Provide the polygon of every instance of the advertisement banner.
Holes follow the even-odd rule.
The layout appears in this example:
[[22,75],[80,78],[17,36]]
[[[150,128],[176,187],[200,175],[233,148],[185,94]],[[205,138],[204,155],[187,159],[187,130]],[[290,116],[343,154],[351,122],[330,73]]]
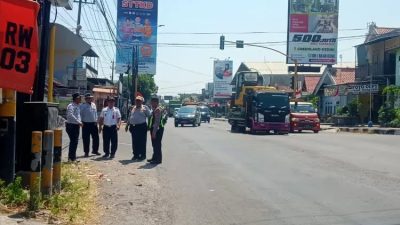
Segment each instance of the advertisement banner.
[[213,77],[214,85],[214,98],[222,99],[229,98],[231,97],[232,93],[232,87],[230,83],[232,82],[233,74],[233,61],[222,61],[216,60],[218,61],[214,61],[214,79]]
[[118,0],[117,24],[116,69],[116,73],[126,73],[128,69],[132,67],[133,49],[136,45],[139,49],[139,55],[138,60],[139,68],[138,70],[140,75],[150,74],[152,75],[156,74],[157,37],[158,17],[158,0],[145,0],[141,1],[123,0]]
[[39,51],[38,46],[38,32],[37,17],[39,9],[39,3],[28,0],[21,0],[17,1],[13,0],[1,0],[0,3],[0,82],[0,88],[12,89],[23,93],[32,94],[33,85],[35,77]]
[[289,12],[287,50],[288,57],[287,62],[291,64],[295,63],[292,59],[297,60],[299,64],[318,64],[329,65],[337,63],[337,52],[338,30],[338,22],[339,0],[289,0]]

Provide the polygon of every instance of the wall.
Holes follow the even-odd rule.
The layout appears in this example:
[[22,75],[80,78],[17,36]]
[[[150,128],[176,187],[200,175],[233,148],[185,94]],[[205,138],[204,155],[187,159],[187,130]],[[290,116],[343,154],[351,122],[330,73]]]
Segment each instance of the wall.
[[400,86],[400,49],[398,49],[396,55],[396,78],[395,82],[396,86]]

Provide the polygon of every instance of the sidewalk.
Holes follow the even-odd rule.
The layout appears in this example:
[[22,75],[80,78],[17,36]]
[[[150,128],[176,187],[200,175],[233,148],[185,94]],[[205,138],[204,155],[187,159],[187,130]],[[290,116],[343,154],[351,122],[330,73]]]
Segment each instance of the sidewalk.
[[337,128],[339,132],[349,132],[353,133],[370,134],[391,135],[400,135],[400,128],[388,128],[374,127],[370,128],[366,127],[339,127]]

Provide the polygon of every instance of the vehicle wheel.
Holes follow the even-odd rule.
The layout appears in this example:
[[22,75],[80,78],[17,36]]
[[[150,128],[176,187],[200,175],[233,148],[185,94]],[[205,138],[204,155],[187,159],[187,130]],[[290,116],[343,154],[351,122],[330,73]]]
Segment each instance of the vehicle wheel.
[[320,132],[317,130],[312,131],[317,134],[318,133]]
[[231,125],[231,131],[232,133],[236,133],[238,131],[238,127],[235,125]]
[[302,130],[298,130],[298,133],[302,133]]
[[197,125],[200,127],[201,126],[201,122]]
[[185,124],[181,124],[181,127],[185,126],[183,125]]
[[209,118],[207,122],[210,123],[210,119]]
[[175,123],[175,127],[178,127],[178,123]]
[[290,128],[290,133],[294,133],[296,131],[294,129]]
[[250,131],[250,132],[253,136],[254,135],[257,133],[251,126]]
[[239,129],[240,133],[246,133],[246,127],[240,127]]
[[192,126],[195,127],[196,127],[196,123],[193,123]]

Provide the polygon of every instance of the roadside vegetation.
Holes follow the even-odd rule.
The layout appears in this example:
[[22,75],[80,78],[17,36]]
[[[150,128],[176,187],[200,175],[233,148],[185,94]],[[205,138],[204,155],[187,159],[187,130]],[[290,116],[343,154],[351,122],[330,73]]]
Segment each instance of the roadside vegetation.
[[399,108],[400,102],[400,87],[396,86],[388,86],[384,88],[383,94],[386,95],[386,101],[384,105],[380,108],[379,113],[379,121],[382,126],[389,127],[400,127],[400,106]]
[[15,181],[8,185],[0,181],[0,207],[1,211],[11,214],[19,214],[25,217],[39,217],[39,219],[44,219],[48,222],[52,223],[77,225],[88,224],[96,224],[94,215],[99,215],[99,210],[96,204],[96,185],[95,175],[89,175],[91,168],[86,164],[63,164],[62,169],[61,189],[60,193],[56,193],[47,198],[40,196],[39,211],[29,211],[29,200],[30,198],[29,191],[23,186],[21,177],[17,177]]

